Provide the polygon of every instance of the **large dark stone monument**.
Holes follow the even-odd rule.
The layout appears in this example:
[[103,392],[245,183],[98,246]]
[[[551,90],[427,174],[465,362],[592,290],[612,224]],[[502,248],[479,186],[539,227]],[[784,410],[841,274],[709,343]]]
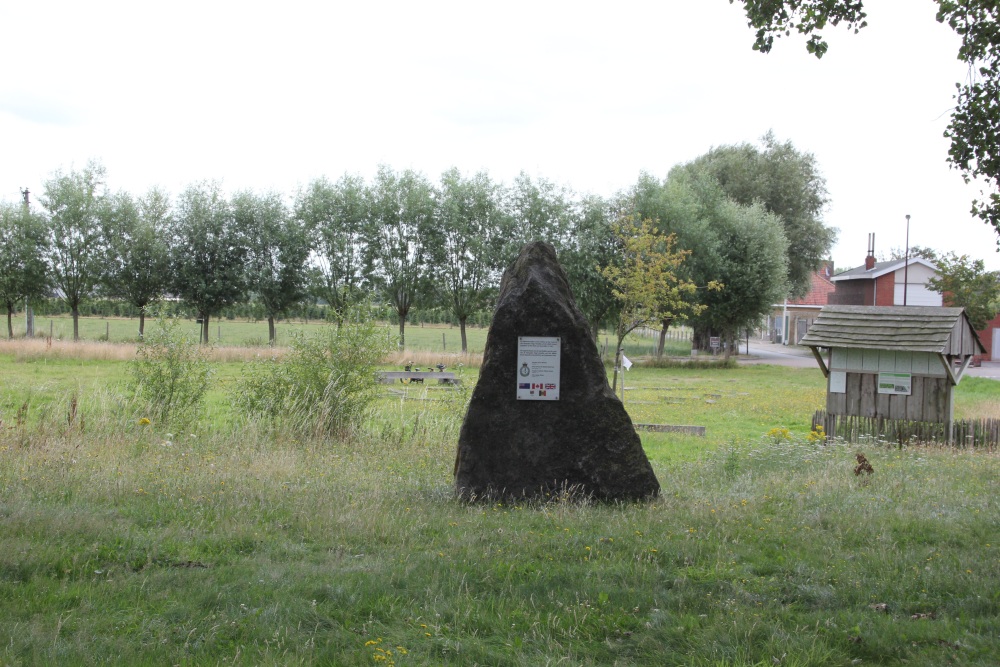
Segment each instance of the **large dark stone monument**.
[[659,485],[628,414],[608,384],[606,372],[585,317],[577,307],[564,272],[551,245],[537,242],[525,245],[513,266],[503,275],[498,302],[487,340],[483,364],[460,434],[455,469],[456,492],[463,498],[536,498],[571,492],[603,500],[632,500],[658,495]]

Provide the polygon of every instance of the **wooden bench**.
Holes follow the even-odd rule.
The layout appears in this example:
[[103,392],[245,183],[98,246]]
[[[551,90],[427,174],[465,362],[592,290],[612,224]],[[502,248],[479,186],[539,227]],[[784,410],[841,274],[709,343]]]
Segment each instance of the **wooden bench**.
[[456,378],[455,374],[451,372],[427,371],[381,371],[376,373],[376,377],[378,381],[384,384],[393,384],[398,381],[404,384],[408,384],[412,382],[422,383],[426,380],[437,380],[438,384],[455,385],[461,385],[461,380]]

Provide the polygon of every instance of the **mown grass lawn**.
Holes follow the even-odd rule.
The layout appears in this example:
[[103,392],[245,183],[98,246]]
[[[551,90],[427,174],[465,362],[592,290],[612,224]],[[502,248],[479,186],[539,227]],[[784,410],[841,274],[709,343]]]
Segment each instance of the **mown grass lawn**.
[[[996,453],[810,443],[809,418],[823,394],[818,371],[775,368],[632,370],[626,378],[626,404],[636,421],[706,425],[706,438],[644,434],[644,442],[664,491],[656,501],[605,506],[567,499],[541,504],[465,505],[451,495],[452,463],[466,391],[389,385],[361,431],[344,440],[295,439],[227,420],[225,391],[214,392],[205,418],[196,427],[176,433],[141,423],[119,391],[124,361],[20,360],[4,356],[0,369],[0,664],[673,665],[995,664],[1000,651],[999,462]],[[956,395],[959,414],[976,415],[996,409],[1000,385],[967,377]],[[875,472],[858,478],[853,472],[861,448]],[[219,378],[238,375],[239,364],[221,364]],[[16,412],[28,402],[20,427]]]

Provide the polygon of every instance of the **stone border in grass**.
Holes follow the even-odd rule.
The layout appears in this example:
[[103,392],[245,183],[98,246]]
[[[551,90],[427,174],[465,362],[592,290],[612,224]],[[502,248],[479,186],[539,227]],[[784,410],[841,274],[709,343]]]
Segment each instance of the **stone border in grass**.
[[664,432],[679,433],[703,437],[706,435],[706,426],[679,425],[647,424],[634,423],[634,427],[640,431]]

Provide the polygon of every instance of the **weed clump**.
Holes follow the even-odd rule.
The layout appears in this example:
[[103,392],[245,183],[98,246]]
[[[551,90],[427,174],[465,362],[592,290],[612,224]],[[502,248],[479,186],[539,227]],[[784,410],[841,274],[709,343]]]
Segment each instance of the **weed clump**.
[[294,332],[288,353],[280,358],[275,356],[246,363],[232,395],[233,404],[242,419],[261,421],[273,427],[281,425],[297,431],[320,435],[344,431],[360,421],[379,392],[375,379],[376,366],[391,347],[390,337],[370,321],[328,328],[313,337]]
[[163,424],[186,424],[196,419],[209,386],[212,369],[207,359],[205,350],[181,329],[179,319],[160,316],[136,350],[136,358],[130,362],[128,386],[145,411],[146,417]]
[[786,427],[776,427],[769,430],[766,435],[773,443],[777,444],[791,441],[793,438],[790,430]]

